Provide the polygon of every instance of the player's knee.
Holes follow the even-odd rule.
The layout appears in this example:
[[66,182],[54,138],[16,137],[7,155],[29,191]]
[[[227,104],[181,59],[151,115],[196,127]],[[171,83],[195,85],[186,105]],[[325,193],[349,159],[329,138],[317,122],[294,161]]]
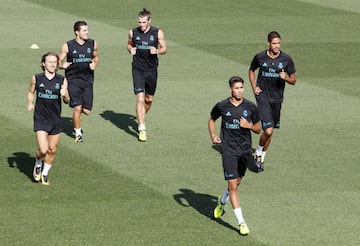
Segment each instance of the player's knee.
[[56,153],[57,148],[55,147],[51,147],[47,150],[47,154],[50,156],[54,156]]
[[83,107],[82,111],[85,115],[89,115],[91,111],[92,110],[84,109]]
[[229,182],[228,188],[229,190],[229,192],[237,192],[238,190],[238,183],[236,182]]
[[148,105],[152,103],[153,101],[153,97],[151,96],[146,96],[145,99],[145,104],[149,104]]
[[145,104],[150,105],[152,104],[152,99],[148,100],[147,98],[145,101]]
[[269,128],[265,130],[264,133],[267,137],[271,137],[273,133],[273,128]]
[[48,148],[46,147],[40,147],[38,151],[39,156],[43,156],[42,157],[46,155],[48,152]]

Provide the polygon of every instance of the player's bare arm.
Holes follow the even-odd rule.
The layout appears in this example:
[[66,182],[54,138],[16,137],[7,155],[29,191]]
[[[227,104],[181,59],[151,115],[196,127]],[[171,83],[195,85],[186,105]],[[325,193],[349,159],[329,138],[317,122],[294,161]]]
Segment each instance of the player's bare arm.
[[133,31],[131,30],[129,30],[128,37],[127,49],[128,51],[131,55],[135,55],[136,53],[136,47],[134,47],[134,44],[132,40],[133,36]]
[[36,83],[35,76],[32,76],[31,81],[30,79],[30,84],[27,97],[27,110],[30,111],[34,109],[34,105],[33,101],[34,103],[35,86]]
[[215,119],[214,121],[211,117],[208,122],[208,126],[209,134],[213,144],[220,144],[221,142],[220,136],[219,138],[215,133]]
[[66,78],[64,78],[64,80],[60,90],[60,93],[64,103],[68,104],[70,101],[70,97],[68,91],[68,82]]
[[66,61],[66,57],[68,53],[68,47],[67,43],[64,43],[62,46],[59,56],[59,68],[61,69],[65,69],[71,65],[72,64]]
[[253,92],[255,95],[259,95],[262,91],[260,87],[256,86],[255,77],[255,71],[251,70],[249,70],[249,78],[252,88]]
[[158,37],[159,47],[157,50],[154,46],[154,48],[151,48],[150,53],[153,54],[166,54],[167,52],[167,48],[165,38],[164,32],[162,30],[158,30]]
[[99,62],[98,49],[98,44],[95,40],[94,42],[94,48],[92,61],[89,65],[91,70],[95,70]]

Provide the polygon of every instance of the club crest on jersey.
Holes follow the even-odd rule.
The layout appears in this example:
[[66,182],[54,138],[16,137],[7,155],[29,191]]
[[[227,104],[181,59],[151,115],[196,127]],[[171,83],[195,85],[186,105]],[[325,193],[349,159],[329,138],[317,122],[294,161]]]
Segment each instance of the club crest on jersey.
[[60,84],[58,83],[56,83],[55,87],[58,91],[60,88]]
[[248,118],[248,114],[249,115],[247,110],[244,110],[242,114],[242,116],[246,118],[247,116]]
[[92,53],[91,50],[91,48],[87,48],[87,53]]
[[278,69],[283,69],[284,68],[283,63],[279,63],[278,67],[280,68]]
[[155,39],[153,35],[150,36],[150,41],[154,41]]

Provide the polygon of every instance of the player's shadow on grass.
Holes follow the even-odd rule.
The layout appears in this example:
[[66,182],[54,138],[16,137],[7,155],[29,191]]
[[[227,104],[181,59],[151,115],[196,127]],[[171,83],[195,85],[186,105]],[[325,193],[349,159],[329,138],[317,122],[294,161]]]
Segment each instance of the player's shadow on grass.
[[100,114],[100,116],[104,118],[106,120],[108,120],[117,127],[123,130],[130,135],[135,137],[138,138],[137,129],[136,117],[130,114],[116,113],[114,111],[108,110]]
[[32,180],[33,179],[32,175],[34,162],[35,162],[35,158],[30,156],[30,154],[29,153],[21,152],[15,152],[11,156],[7,158],[8,164],[10,168],[17,168],[21,173],[25,174],[28,178]]
[[73,138],[74,137],[73,132],[74,130],[73,125],[72,118],[66,117],[62,117],[63,132],[62,130],[62,132],[66,134],[68,136]]
[[217,206],[217,202],[218,198],[214,196],[206,194],[198,193],[188,189],[178,189],[181,193],[173,195],[174,200],[182,206],[187,207],[191,207],[196,210],[201,214],[222,225],[237,232],[238,232],[238,228],[236,228],[221,219],[215,219],[213,215],[213,211],[216,206]]

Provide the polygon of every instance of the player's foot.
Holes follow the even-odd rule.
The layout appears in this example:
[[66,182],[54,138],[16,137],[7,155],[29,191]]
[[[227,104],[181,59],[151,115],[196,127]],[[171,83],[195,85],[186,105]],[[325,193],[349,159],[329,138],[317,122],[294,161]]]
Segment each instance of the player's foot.
[[141,130],[139,133],[139,141],[145,142],[147,139],[146,135],[146,131],[145,130]]
[[215,209],[214,210],[214,216],[215,218],[219,218],[223,215],[225,204],[224,206],[221,202],[221,196],[219,196],[218,199],[217,205]]
[[41,177],[41,166],[36,166],[35,164],[33,171],[33,177],[35,181],[40,181]]
[[77,135],[75,138],[75,142],[81,143],[82,141],[83,143],[83,139],[82,135]]
[[258,172],[263,172],[264,170],[264,164],[261,160],[261,155],[255,155],[255,159],[257,168],[258,168]]
[[42,175],[41,177],[41,181],[43,185],[49,185],[49,183],[48,176],[46,175]]
[[239,231],[240,235],[245,236],[249,234],[250,232],[248,227],[246,223],[244,222],[240,224],[239,227]]

